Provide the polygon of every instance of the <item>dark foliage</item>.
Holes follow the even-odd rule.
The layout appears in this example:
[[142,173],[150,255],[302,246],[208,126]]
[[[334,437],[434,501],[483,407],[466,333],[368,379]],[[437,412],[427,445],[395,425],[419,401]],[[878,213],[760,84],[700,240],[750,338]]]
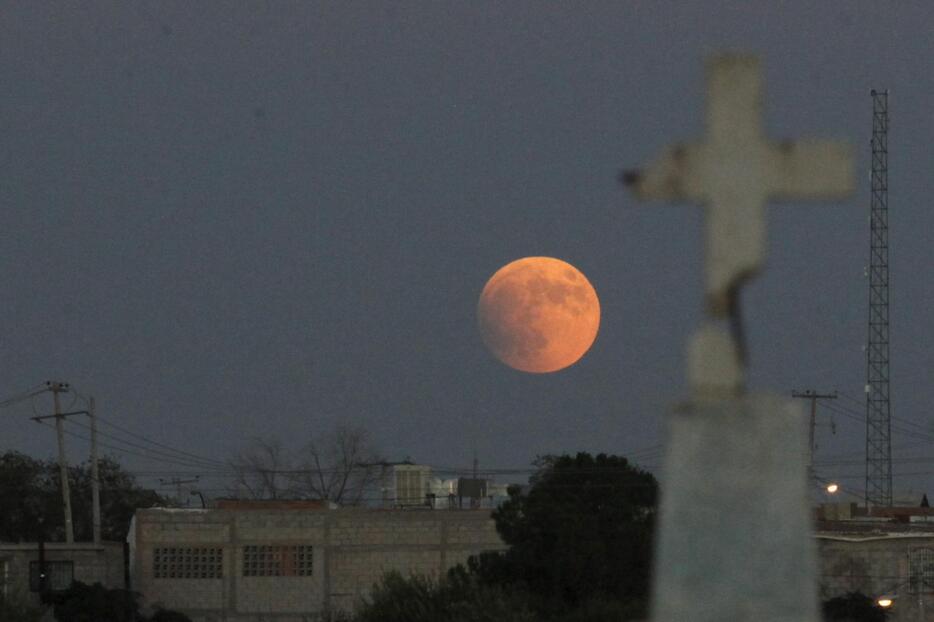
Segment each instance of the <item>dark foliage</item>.
[[4,596],[0,595],[0,621],[5,622],[40,622],[43,614],[43,608],[34,605],[25,598],[18,594]]
[[859,592],[850,592],[843,596],[833,598],[823,603],[823,617],[826,622],[884,622],[887,618],[887,612],[876,604],[874,599]]
[[446,578],[436,581],[420,576],[405,578],[395,572],[387,574],[380,583],[375,586],[369,601],[363,605],[354,618],[355,622],[477,622],[531,622],[536,619],[522,597],[501,588],[482,584],[462,568],[451,572]]
[[503,552],[486,553],[469,558],[467,566],[454,568],[439,583],[420,577],[404,578],[396,574],[389,575],[375,588],[371,598],[355,617],[355,622],[465,622],[546,620],[550,622],[614,622],[645,617],[648,590],[657,484],[653,476],[630,465],[623,457],[580,455],[544,458],[527,496],[516,489],[510,491],[510,499],[494,513],[497,529],[509,548]]
[[634,467],[623,457],[580,453],[575,456],[548,457],[542,461],[542,468],[526,496],[517,489],[510,490],[510,499],[494,513],[497,529],[509,548],[499,559],[490,555],[473,560],[471,569],[490,583],[513,583],[529,591],[543,607],[542,612],[578,608],[588,603],[608,601],[645,604],[648,595],[654,521],[657,499],[657,482],[652,475]]
[[70,589],[55,596],[54,613],[57,622],[134,622],[143,620],[138,611],[139,594],[125,590],[105,588],[99,583],[89,586],[80,582],[75,582]]
[[191,622],[191,619],[186,615],[176,611],[164,609],[159,609],[149,618],[149,622]]
[[158,608],[152,616],[147,617],[139,612],[139,594],[131,591],[107,588],[98,583],[90,586],[76,581],[68,590],[54,596],[54,614],[57,622],[192,622],[188,616],[179,612]]
[[[38,460],[14,451],[9,451],[0,455],[0,505],[4,510],[0,515],[0,540],[15,542],[21,541],[36,542],[43,531],[46,541],[64,541],[64,518],[62,513],[58,465],[53,460]],[[153,491],[143,489],[136,485],[134,477],[123,470],[117,462],[110,458],[102,458],[99,462],[101,489],[102,536],[104,540],[121,541],[125,539],[131,517],[136,509],[168,504],[166,500]],[[81,464],[69,468],[73,521],[76,541],[92,540],[91,478],[89,464]]]

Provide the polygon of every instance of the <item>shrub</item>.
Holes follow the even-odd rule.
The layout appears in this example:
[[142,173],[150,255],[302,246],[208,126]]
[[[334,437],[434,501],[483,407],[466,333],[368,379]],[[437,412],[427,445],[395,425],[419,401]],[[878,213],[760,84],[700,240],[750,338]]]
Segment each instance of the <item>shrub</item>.
[[5,597],[0,597],[0,619],[4,622],[39,622],[44,612],[44,608],[32,604],[26,598],[19,594],[15,594]]
[[887,618],[887,612],[876,605],[874,599],[859,592],[850,592],[845,595],[832,598],[823,603],[823,614],[825,622],[884,622]]
[[371,596],[354,618],[354,622],[436,622],[440,620],[447,622],[531,622],[536,619],[525,601],[524,594],[481,584],[472,576],[459,567],[439,582],[419,575],[405,578],[395,572],[387,574],[380,583],[375,586]]

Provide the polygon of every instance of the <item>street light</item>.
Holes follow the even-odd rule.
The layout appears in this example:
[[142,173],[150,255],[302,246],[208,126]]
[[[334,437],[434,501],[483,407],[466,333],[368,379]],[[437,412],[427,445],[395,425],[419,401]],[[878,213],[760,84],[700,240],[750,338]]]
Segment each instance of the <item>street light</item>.
[[881,596],[876,599],[876,603],[880,608],[887,609],[891,607],[894,603],[895,596]]
[[829,483],[826,487],[826,489],[827,493],[832,494],[838,492],[839,488],[838,484],[834,483]]

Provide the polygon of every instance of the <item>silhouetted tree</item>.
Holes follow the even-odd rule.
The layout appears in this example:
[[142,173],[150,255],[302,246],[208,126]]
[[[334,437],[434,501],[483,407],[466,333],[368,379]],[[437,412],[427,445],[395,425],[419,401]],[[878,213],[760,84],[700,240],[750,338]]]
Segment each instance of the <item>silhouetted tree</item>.
[[523,595],[514,593],[497,586],[483,584],[460,567],[438,581],[418,575],[405,578],[395,572],[388,573],[374,588],[369,598],[353,617],[354,622],[497,622],[532,622],[538,619],[532,612]]
[[12,593],[5,595],[0,590],[0,619],[4,622],[40,622],[44,614],[44,610],[41,606],[33,604],[29,599],[21,594],[14,594]]
[[144,620],[139,611],[139,594],[125,590],[105,588],[99,583],[88,585],[75,581],[69,589],[55,596],[54,613],[57,622],[136,622]]
[[492,582],[513,582],[527,589],[546,610],[579,608],[594,600],[609,600],[627,604],[633,615],[640,615],[648,596],[655,511],[657,503],[657,483],[654,476],[633,466],[623,457],[580,453],[575,456],[546,457],[540,461],[541,469],[534,478],[528,494],[522,494],[519,488],[511,488],[509,500],[493,513],[498,532],[509,547],[506,553],[482,556],[473,561],[472,570]]
[[277,439],[254,439],[231,463],[236,475],[236,485],[240,493],[255,499],[303,498],[327,500],[346,505],[356,505],[362,502],[366,493],[372,490],[384,473],[384,461],[372,442],[366,428],[344,425],[310,440],[297,456],[292,456]]
[[76,580],[68,590],[54,596],[54,614],[57,622],[192,622],[188,616],[176,611],[158,608],[151,617],[147,617],[139,611],[139,594],[128,590],[107,588],[98,583],[89,586]]
[[[0,454],[0,519],[0,541],[37,541],[42,530],[45,539],[51,541],[64,540],[64,520],[62,508],[58,464],[52,460],[39,460],[14,451]],[[102,536],[105,540],[120,541],[125,539],[131,518],[136,509],[168,504],[166,500],[153,491],[139,487],[133,476],[125,471],[114,459],[105,457],[99,460],[99,473],[101,484],[101,502]],[[69,467],[74,534],[77,541],[88,541],[92,539],[91,470],[87,463]]]

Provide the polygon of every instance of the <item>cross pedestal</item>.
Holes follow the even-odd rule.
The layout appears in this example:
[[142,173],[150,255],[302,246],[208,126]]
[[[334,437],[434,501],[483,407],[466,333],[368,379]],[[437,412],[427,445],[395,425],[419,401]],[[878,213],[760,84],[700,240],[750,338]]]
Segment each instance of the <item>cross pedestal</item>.
[[673,415],[669,423],[669,440],[664,469],[654,576],[652,621],[656,622],[779,622],[818,622],[819,616],[811,517],[807,504],[807,421],[798,404],[784,398],[762,395],[693,406]]

